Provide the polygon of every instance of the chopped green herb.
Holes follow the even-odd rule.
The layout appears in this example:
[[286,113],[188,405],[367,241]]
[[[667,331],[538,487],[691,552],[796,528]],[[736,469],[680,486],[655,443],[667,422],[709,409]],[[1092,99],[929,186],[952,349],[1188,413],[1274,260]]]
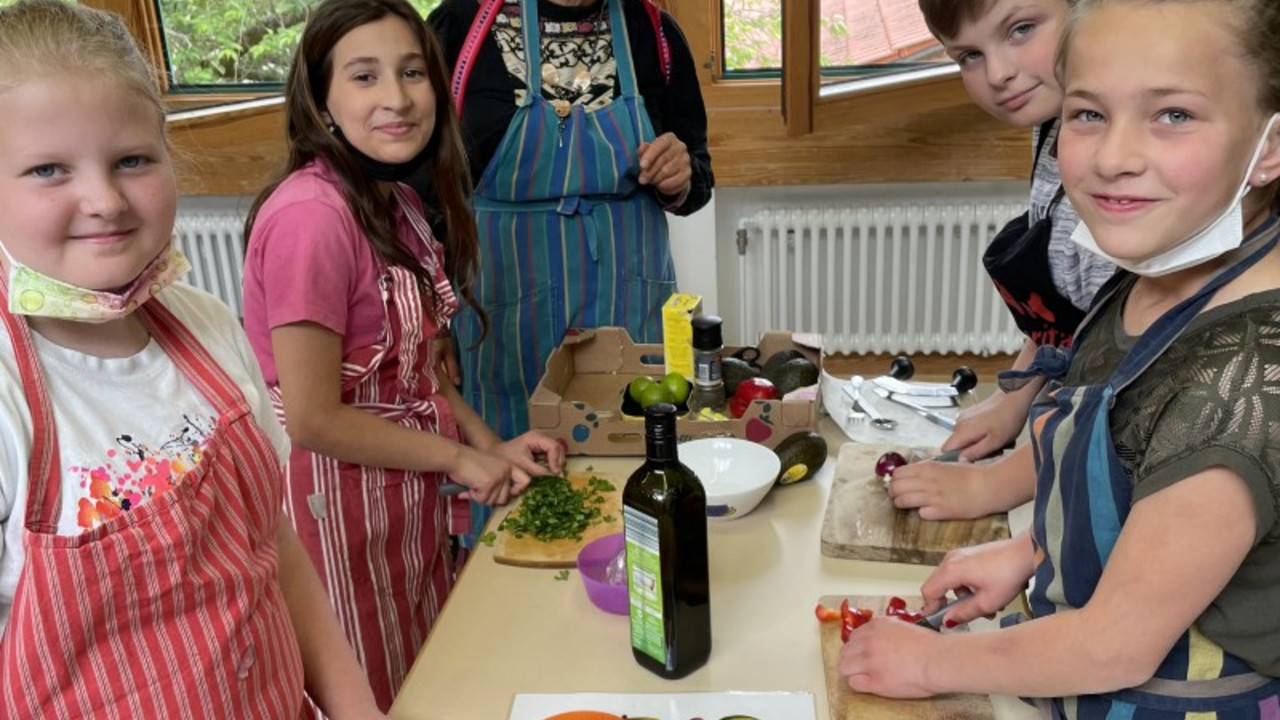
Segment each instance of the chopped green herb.
[[570,571],[566,569],[558,571],[553,578],[558,581],[564,581],[568,579],[570,575]]
[[479,542],[489,547],[492,547],[496,539],[496,532],[490,531],[483,534],[478,538]]
[[606,523],[611,523],[615,521],[616,520],[615,516],[609,515],[605,515],[602,520]]
[[606,500],[602,492],[615,490],[614,486],[607,481],[592,476],[583,489],[575,489],[566,477],[547,475],[533,478],[524,495],[522,503],[504,518],[497,528],[520,538],[527,534],[542,542],[568,538],[580,540],[584,531],[591,525],[603,520],[600,506]]

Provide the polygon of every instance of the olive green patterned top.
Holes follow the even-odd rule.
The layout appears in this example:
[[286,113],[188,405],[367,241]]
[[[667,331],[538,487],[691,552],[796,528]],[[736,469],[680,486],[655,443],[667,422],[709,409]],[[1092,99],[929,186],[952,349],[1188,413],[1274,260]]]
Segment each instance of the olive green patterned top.
[[[1110,421],[1117,454],[1134,484],[1133,503],[1212,466],[1228,467],[1243,479],[1253,496],[1258,520],[1254,546],[1233,578],[1196,623],[1203,634],[1265,675],[1280,676],[1280,520],[1280,290],[1260,293],[1202,312],[1145,373],[1117,395]],[[1067,378],[1068,385],[1102,383],[1137,338],[1125,334],[1119,312],[1133,285],[1128,278],[1078,349]]]

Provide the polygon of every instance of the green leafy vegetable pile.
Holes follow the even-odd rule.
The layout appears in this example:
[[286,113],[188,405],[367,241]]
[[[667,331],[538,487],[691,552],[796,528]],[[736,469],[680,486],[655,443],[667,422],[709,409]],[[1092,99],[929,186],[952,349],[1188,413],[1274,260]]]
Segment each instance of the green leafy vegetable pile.
[[602,516],[600,505],[607,501],[603,493],[612,492],[616,489],[609,481],[592,476],[584,489],[575,489],[566,477],[548,475],[533,478],[525,492],[523,502],[503,519],[497,529],[509,532],[518,539],[527,534],[543,542],[569,538],[580,540],[585,529],[594,523],[612,518]]

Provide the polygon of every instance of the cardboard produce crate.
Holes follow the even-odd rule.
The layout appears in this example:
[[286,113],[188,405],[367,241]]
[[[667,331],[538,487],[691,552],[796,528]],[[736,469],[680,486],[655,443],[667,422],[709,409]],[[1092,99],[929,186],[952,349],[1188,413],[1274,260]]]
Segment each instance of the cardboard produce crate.
[[[644,455],[644,418],[622,414],[621,405],[627,385],[640,374],[658,378],[665,374],[662,344],[635,344],[623,327],[569,330],[560,346],[549,356],[546,372],[529,400],[530,428],[566,442],[569,454],[608,455]],[[729,436],[750,439],[772,448],[795,432],[817,428],[816,399],[792,398],[784,400],[754,400],[741,418],[721,421],[692,420],[681,415],[676,424],[681,441],[700,437]],[[762,361],[779,350],[796,349],[818,365],[821,351],[795,344],[789,332],[764,332],[758,343]],[[725,347],[726,358],[739,348]]]

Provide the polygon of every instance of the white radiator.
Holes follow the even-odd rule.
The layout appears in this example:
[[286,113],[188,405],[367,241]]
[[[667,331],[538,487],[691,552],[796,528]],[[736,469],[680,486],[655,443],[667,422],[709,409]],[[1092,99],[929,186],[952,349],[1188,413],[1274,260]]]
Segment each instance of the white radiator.
[[242,300],[242,271],[244,259],[243,214],[234,211],[218,212],[197,212],[183,211],[178,213],[174,231],[175,243],[191,262],[193,269],[183,280],[216,296],[228,305],[238,317],[243,317]]
[[981,258],[992,237],[1007,221],[1026,210],[1024,203],[993,199],[989,201],[883,204],[861,206],[766,209],[740,222],[738,233],[739,271],[739,306],[744,344],[762,331],[778,329],[821,333],[828,351],[847,353],[957,353],[986,354],[1018,351],[1024,339],[984,271]]

